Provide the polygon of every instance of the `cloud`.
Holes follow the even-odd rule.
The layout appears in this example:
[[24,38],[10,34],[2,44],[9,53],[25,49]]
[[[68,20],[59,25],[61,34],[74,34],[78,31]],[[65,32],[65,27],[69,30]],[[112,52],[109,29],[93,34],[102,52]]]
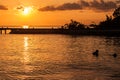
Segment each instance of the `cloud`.
[[55,11],[57,9],[53,6],[48,6],[38,9],[40,11]]
[[117,7],[117,3],[115,1],[111,1],[99,0],[93,0],[90,2],[89,2],[85,0],[79,0],[79,2],[69,3],[65,3],[61,5],[56,6],[58,7],[52,6],[47,6],[37,9],[40,11],[49,11],[64,10],[78,10],[89,9],[97,11],[108,11],[116,8]]
[[62,10],[78,10],[83,8],[78,4],[76,3],[65,3],[61,5],[56,7],[52,6],[47,6],[39,9],[39,11],[49,11]]
[[24,6],[19,6],[15,8],[18,10],[24,10]]
[[104,0],[100,0],[100,2],[97,0],[92,0],[94,1],[90,2],[90,8],[100,11],[108,11],[112,9],[114,9],[118,6],[117,5],[115,2],[111,1],[109,1],[105,2]]
[[77,3],[66,3],[60,6],[56,7],[57,10],[77,10],[82,9],[81,5],[80,5]]
[[87,2],[83,0],[81,0],[80,3],[82,7],[90,7],[90,6],[89,2]]
[[8,8],[3,5],[0,5],[0,10],[8,10]]

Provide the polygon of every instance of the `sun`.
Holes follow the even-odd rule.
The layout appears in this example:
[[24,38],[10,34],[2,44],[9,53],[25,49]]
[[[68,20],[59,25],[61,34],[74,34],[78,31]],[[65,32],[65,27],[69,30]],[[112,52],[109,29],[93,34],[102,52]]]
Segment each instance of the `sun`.
[[22,15],[29,15],[31,13],[32,9],[32,7],[25,7],[22,13],[24,14]]
[[22,28],[27,29],[30,27],[28,25],[24,25],[23,27],[22,25]]

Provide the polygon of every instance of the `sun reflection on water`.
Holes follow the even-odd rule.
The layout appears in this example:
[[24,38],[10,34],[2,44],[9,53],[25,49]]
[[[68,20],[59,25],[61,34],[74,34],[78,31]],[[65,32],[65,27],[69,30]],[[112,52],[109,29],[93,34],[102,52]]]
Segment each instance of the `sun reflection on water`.
[[23,55],[25,64],[26,63],[30,61],[28,51],[28,37],[24,37],[24,52]]
[[24,42],[23,47],[24,45],[23,54],[22,53],[23,57],[22,59],[23,67],[22,65],[24,72],[28,72],[32,71],[32,68],[28,65],[26,64],[30,63],[31,60],[30,59],[29,46],[29,37],[24,37]]
[[24,37],[24,50],[27,51],[28,49],[28,37]]

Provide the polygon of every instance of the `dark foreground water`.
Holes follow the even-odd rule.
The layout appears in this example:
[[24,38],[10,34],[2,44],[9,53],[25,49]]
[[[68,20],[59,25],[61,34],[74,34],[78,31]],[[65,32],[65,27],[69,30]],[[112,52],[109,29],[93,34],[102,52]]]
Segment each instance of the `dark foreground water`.
[[[109,37],[89,36],[80,36],[60,35],[0,35],[0,80],[120,80],[120,37]],[[98,58],[92,55],[92,53],[97,49],[99,49],[99,56]],[[119,57],[115,58],[112,55],[113,53],[117,53]]]

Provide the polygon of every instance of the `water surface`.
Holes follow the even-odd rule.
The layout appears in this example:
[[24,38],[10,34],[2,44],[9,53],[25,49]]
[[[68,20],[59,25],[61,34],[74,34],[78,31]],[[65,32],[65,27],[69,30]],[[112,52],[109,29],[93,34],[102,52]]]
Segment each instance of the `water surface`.
[[[40,34],[42,35],[0,35],[0,80],[120,80],[120,37],[116,37],[92,36],[80,36],[60,35],[50,35],[48,34],[44,35]],[[97,49],[99,49],[99,56],[98,58],[92,55],[92,53]],[[115,58],[112,55],[113,53],[117,53],[119,57]]]

